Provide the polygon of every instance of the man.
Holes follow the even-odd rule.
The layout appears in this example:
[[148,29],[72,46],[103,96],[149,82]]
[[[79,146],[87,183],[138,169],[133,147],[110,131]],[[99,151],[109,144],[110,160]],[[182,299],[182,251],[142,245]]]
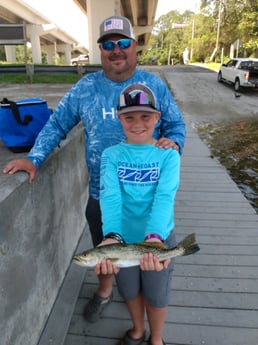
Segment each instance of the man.
[[[45,126],[39,134],[34,145],[26,159],[20,159],[9,162],[2,172],[12,174],[22,170],[28,172],[30,184],[35,178],[36,171],[59,143],[73,127],[82,121],[86,137],[85,146],[86,161],[90,178],[89,187],[89,197],[86,209],[86,217],[90,229],[93,245],[97,246],[103,239],[100,207],[99,206],[99,193],[100,159],[104,149],[119,142],[125,138],[121,125],[117,117],[116,110],[117,100],[122,90],[128,85],[134,83],[140,83],[151,86],[157,99],[157,108],[162,113],[153,136],[158,139],[157,146],[177,149],[181,154],[185,138],[185,126],[180,112],[169,90],[161,79],[150,73],[136,68],[137,62],[136,48],[137,44],[130,21],[126,17],[113,16],[103,21],[100,26],[100,36],[98,40],[103,70],[84,76],[63,98]],[[99,285],[98,289],[86,307],[84,313],[86,319],[90,322],[96,322],[112,299],[112,275],[99,275]]]

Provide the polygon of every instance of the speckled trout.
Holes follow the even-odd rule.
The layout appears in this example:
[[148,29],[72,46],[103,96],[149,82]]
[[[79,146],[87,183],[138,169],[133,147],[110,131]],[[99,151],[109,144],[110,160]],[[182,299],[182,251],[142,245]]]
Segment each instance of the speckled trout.
[[194,232],[186,237],[174,247],[169,249],[163,244],[159,242],[144,242],[132,244],[127,244],[117,243],[98,247],[85,251],[80,254],[74,256],[73,261],[77,264],[86,267],[93,267],[104,259],[108,259],[112,261],[113,264],[119,267],[125,267],[136,266],[140,264],[140,261],[145,253],[151,253],[161,261],[179,256],[183,256],[192,254],[200,250],[195,238]]

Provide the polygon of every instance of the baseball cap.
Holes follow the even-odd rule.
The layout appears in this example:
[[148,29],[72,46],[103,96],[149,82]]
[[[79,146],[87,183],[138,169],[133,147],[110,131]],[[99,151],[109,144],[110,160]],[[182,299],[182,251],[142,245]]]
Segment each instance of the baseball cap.
[[120,95],[118,100],[117,107],[118,114],[124,114],[130,112],[142,111],[147,112],[159,112],[156,108],[155,96],[151,90],[146,86],[142,84],[132,84],[124,89]]
[[100,25],[100,36],[97,41],[97,43],[101,43],[105,38],[107,36],[114,34],[119,34],[128,38],[135,40],[135,37],[131,23],[126,17],[118,16],[113,16],[104,20]]

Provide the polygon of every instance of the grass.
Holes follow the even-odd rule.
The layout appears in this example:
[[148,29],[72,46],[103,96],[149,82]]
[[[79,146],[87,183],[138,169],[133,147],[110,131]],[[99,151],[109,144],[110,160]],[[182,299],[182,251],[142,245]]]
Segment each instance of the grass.
[[[34,74],[32,83],[35,84],[41,83],[58,84],[73,84],[77,82],[80,78],[81,77],[77,74]],[[0,83],[11,84],[29,84],[30,82],[26,74],[0,74]]]
[[195,64],[202,67],[207,68],[216,72],[218,72],[221,65],[220,63],[216,63],[210,62],[212,63],[193,63],[193,65]]

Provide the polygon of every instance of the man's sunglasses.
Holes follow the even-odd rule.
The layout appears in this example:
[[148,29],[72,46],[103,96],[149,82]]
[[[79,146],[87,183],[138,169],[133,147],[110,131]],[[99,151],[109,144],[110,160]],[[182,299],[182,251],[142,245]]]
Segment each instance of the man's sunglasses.
[[143,91],[139,90],[134,90],[128,93],[121,94],[118,100],[117,110],[120,110],[127,107],[134,106],[147,106],[151,108],[156,109],[155,107],[151,96]]
[[106,41],[103,41],[101,44],[103,49],[109,51],[115,50],[114,49],[116,45],[120,48],[118,49],[126,49],[130,47],[131,45],[131,39],[126,38],[115,41],[110,40]]

